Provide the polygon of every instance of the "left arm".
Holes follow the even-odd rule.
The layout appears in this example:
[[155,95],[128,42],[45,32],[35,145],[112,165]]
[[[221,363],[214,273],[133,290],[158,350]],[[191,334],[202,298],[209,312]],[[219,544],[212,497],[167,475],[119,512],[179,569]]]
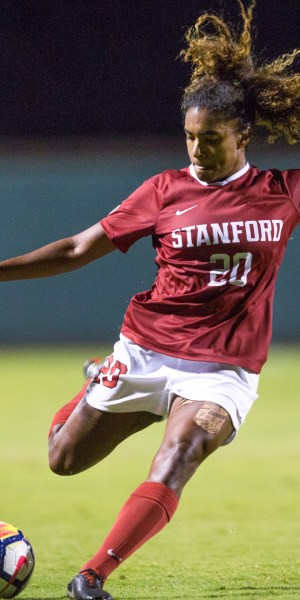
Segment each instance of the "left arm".
[[98,223],[76,235],[56,241],[33,251],[29,253],[6,260],[0,263],[0,281],[7,281],[48,277],[78,269],[116,249],[116,247],[109,239],[100,223]]

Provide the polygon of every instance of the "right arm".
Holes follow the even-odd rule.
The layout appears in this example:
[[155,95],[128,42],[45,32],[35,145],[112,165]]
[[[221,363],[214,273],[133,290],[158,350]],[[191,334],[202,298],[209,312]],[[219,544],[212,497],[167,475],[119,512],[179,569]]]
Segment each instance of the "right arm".
[[39,278],[52,276],[78,269],[116,249],[116,247],[109,239],[100,223],[98,223],[76,235],[56,241],[26,254],[0,262],[0,281],[8,281]]

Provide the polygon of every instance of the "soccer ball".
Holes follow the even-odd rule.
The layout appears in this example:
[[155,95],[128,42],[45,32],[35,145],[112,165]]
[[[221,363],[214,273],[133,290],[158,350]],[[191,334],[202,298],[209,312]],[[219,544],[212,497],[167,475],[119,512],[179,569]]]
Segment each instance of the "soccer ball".
[[33,571],[35,562],[33,551],[30,544],[21,531],[12,525],[5,522],[0,521],[0,598],[12,598],[19,594],[24,589],[28,583]]

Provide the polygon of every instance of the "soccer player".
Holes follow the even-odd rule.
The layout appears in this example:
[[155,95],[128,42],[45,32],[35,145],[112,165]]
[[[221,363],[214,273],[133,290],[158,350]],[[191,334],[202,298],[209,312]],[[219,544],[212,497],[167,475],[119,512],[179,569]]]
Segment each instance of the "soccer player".
[[282,56],[270,63],[258,67],[251,54],[251,26],[254,2],[246,11],[239,0],[243,24],[241,33],[234,33],[219,16],[203,14],[187,33],[187,45],[182,58],[192,63],[191,80],[183,95],[182,110],[190,165],[180,170],[168,170],[148,180],[99,223],[73,237],[65,238],[22,256],[2,262],[0,266],[0,280],[45,277],[76,269],[118,248],[124,253],[141,236],[151,236],[156,250],[157,275],[152,288],[133,297],[126,312],[120,335],[113,352],[102,364],[93,363],[87,383],[78,395],[54,415],[49,438],[50,469],[63,476],[78,473],[100,461],[127,437],[166,417],[165,434],[146,478],[130,496],[95,556],[88,560],[68,586],[68,595],[78,600],[112,599],[102,588],[109,574],[144,543],[161,530],[175,513],[182,490],[202,462],[215,450],[233,439],[256,398],[259,374],[266,359],[271,335],[272,306],[276,276],[292,231],[299,222],[300,188],[300,171],[261,170],[247,163],[246,150],[254,125],[263,125],[269,132],[269,141],[282,136],[291,144],[300,139],[299,102],[300,76],[290,70],[300,50]]

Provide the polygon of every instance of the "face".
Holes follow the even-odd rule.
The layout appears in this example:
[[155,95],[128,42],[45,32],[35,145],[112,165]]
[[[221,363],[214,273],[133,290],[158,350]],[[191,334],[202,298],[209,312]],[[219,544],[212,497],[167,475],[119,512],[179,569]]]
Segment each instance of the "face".
[[238,171],[245,165],[245,147],[249,140],[250,133],[248,129],[241,131],[237,130],[237,119],[226,121],[205,109],[193,107],[188,109],[185,120],[185,130],[188,154],[190,159],[194,166],[196,174],[199,179],[208,183],[212,183],[226,178]]

